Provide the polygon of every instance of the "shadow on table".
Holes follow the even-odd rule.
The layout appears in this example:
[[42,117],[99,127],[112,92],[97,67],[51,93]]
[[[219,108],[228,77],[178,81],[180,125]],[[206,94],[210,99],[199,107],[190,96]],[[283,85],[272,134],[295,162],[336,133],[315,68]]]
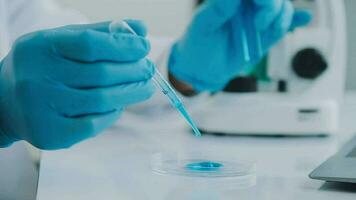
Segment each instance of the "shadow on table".
[[340,192],[356,193],[356,184],[348,183],[344,183],[330,182],[326,182],[325,184],[321,186],[319,190],[327,191]]

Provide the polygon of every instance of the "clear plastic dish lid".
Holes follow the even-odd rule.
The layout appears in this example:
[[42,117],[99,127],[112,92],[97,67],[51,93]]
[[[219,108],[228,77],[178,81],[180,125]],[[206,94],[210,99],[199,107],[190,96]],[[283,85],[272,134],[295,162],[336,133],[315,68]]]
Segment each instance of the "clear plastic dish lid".
[[256,165],[253,161],[240,160],[219,155],[198,153],[186,153],[182,154],[174,153],[157,153],[152,156],[151,165],[152,171],[159,174],[164,175],[173,175],[191,177],[218,178],[237,178],[256,177]]

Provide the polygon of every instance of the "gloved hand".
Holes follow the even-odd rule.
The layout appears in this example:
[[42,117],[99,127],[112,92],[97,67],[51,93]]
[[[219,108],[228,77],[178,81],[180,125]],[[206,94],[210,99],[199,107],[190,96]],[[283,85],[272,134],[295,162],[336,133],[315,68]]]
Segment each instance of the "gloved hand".
[[18,140],[24,140],[41,149],[52,150],[56,149],[67,148],[83,140],[94,136],[117,120],[125,107],[148,99],[154,93],[154,87],[150,80],[154,73],[153,63],[144,57],[150,52],[150,44],[145,38],[146,30],[140,21],[127,21],[140,36],[119,32],[112,35],[109,31],[109,23],[105,23],[85,25],[75,25],[49,30],[40,31],[26,35],[16,41],[11,51],[1,63],[0,86],[0,146],[4,147]]
[[285,35],[288,31],[300,26],[308,24],[311,19],[311,15],[306,11],[295,11],[293,6],[290,0],[207,0],[199,9],[185,35],[173,46],[171,55],[169,61],[169,72],[178,80],[191,84],[196,90],[201,91],[207,90],[212,91],[220,91],[231,79],[236,77],[245,68],[258,63],[263,56],[258,57],[252,56],[250,60],[244,60],[242,37],[242,31],[246,31],[247,39],[250,49],[251,56],[258,51],[256,43],[256,33],[260,33],[262,51],[262,55],[267,53],[270,48]]

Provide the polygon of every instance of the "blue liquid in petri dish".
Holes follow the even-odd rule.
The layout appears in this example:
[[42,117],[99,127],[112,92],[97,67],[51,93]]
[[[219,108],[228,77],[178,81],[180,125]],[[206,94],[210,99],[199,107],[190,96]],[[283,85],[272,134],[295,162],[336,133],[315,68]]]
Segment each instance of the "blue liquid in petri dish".
[[193,171],[202,172],[214,172],[218,171],[224,167],[224,165],[220,163],[208,161],[206,161],[202,162],[190,163],[186,165],[186,169]]

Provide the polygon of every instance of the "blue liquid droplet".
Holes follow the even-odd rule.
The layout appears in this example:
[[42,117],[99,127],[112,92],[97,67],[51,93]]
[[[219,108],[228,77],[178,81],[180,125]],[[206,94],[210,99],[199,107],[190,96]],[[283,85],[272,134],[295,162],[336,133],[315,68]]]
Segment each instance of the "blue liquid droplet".
[[191,163],[186,165],[186,168],[193,171],[217,171],[224,167],[224,165],[220,163],[212,162],[208,161],[204,161],[204,162]]

